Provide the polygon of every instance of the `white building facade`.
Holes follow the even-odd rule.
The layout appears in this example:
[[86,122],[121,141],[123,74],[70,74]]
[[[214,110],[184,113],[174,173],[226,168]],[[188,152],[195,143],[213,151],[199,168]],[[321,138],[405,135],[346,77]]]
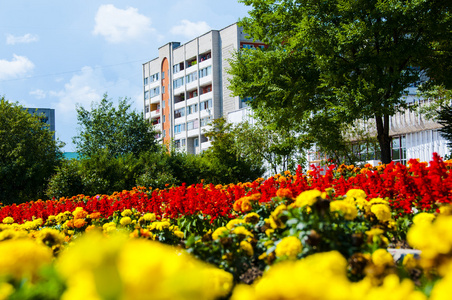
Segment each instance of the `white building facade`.
[[172,143],[177,148],[190,153],[199,153],[206,149],[210,146],[210,141],[204,136],[204,132],[211,129],[209,123],[214,119],[227,116],[232,112],[238,110],[244,106],[239,97],[234,97],[228,88],[230,75],[226,73],[229,66],[228,61],[239,48],[246,47],[263,47],[263,44],[254,42],[245,38],[246,35],[237,24],[233,24],[223,29],[210,31],[184,44],[176,42],[171,42],[159,48],[159,56],[143,65],[144,105],[145,118],[151,122],[159,133],[158,138],[161,143]]

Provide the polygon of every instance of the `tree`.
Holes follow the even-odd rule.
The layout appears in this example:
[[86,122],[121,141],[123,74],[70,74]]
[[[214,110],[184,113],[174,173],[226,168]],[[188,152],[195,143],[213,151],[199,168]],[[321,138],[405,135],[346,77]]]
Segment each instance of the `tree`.
[[93,103],[90,112],[81,106],[77,107],[77,117],[78,123],[81,127],[78,134],[73,140],[78,152],[85,157],[90,157],[98,153],[100,149],[104,149],[109,155],[114,157],[129,154],[138,154],[145,151],[153,151],[157,150],[157,144],[155,138],[155,133],[151,123],[147,122],[142,115],[130,109],[131,106],[128,98],[119,99],[118,107],[116,108],[111,100],[107,100],[107,93],[99,103]]
[[240,0],[251,8],[248,16],[239,22],[248,35],[269,45],[266,51],[244,51],[232,61],[231,73],[233,77],[230,87],[235,95],[255,97],[251,103],[253,108],[263,106],[268,108],[279,107],[292,109],[292,118],[298,118],[307,127],[314,120],[324,120],[331,124],[349,123],[361,119],[374,119],[383,163],[391,162],[389,127],[389,117],[407,106],[402,96],[408,87],[418,81],[421,75],[429,77],[429,84],[443,84],[448,88],[452,83],[452,66],[450,62],[452,57],[452,19],[450,15],[451,1],[438,0],[426,1],[331,0],[321,2],[314,0],[297,1],[289,0],[276,1]]
[[234,134],[232,132],[232,124],[228,124],[224,118],[220,118],[212,121],[212,130],[205,133],[205,136],[212,140],[211,147],[202,153],[202,157],[207,160],[208,166],[207,178],[205,178],[206,182],[218,184],[227,184],[233,182],[241,182],[252,181],[263,175],[264,170],[260,164],[256,165],[253,161],[236,150],[234,138]]
[[54,133],[49,130],[47,124],[42,122],[40,116],[31,114],[17,103],[12,103],[6,100],[2,97],[0,100],[0,202],[5,204],[18,203],[35,200],[44,196],[44,191],[48,181],[58,165],[62,156],[60,149],[63,145],[52,137]]
[[243,122],[238,124],[233,127],[232,132],[234,136],[234,146],[237,152],[246,157],[255,165],[260,165],[264,163],[268,171],[270,171],[274,174],[281,173],[286,170],[296,171],[298,165],[304,165],[305,161],[304,142],[302,137],[297,136],[296,132],[264,125],[262,122],[257,121],[254,125],[247,122]]

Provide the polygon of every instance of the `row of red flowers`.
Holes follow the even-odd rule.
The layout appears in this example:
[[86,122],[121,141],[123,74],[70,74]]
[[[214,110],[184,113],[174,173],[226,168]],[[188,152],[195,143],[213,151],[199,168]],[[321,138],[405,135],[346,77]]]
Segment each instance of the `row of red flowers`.
[[188,186],[184,185],[163,190],[155,190],[144,188],[135,188],[130,191],[124,191],[109,195],[86,196],[82,195],[57,200],[35,201],[7,206],[0,208],[0,220],[9,216],[19,223],[36,218],[41,218],[45,221],[49,215],[54,215],[66,211],[72,211],[77,207],[83,207],[88,213],[99,212],[103,218],[108,218],[116,211],[134,208],[140,212],[151,212],[161,217],[177,218],[181,216],[203,214],[209,217],[212,221],[219,217],[232,217],[232,210],[234,202],[241,197],[259,193],[261,202],[266,202],[275,197],[278,189],[289,189],[295,196],[306,190],[315,189],[322,191],[332,188],[333,197],[344,195],[350,189],[358,188],[364,190],[370,199],[379,197],[388,198],[393,209],[402,213],[410,213],[414,207],[423,211],[430,211],[436,209],[439,203],[452,203],[452,173],[450,169],[452,164],[444,162],[441,157],[434,153],[430,164],[410,160],[408,166],[393,163],[383,166],[375,167],[367,166],[361,169],[347,167],[354,172],[345,176],[343,166],[330,165],[323,169],[314,167],[307,174],[303,174],[300,166],[294,177],[287,172],[283,175],[276,175],[267,179],[258,179],[250,183],[242,183],[225,185],[199,184]]

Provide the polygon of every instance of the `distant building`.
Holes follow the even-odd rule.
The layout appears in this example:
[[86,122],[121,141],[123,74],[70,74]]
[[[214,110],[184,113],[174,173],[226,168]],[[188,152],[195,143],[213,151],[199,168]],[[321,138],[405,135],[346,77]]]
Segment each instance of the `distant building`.
[[39,116],[41,116],[41,121],[49,125],[49,130],[53,132],[54,132],[54,140],[55,138],[55,111],[54,109],[46,108],[24,108],[31,114],[35,114]]
[[263,43],[257,43],[245,38],[246,34],[236,23],[220,30],[212,30],[184,44],[177,42],[171,42],[159,48],[159,56],[143,65],[144,110],[146,119],[154,124],[155,129],[161,133],[157,136],[161,143],[168,143],[173,140],[176,148],[182,149],[189,153],[199,153],[210,146],[210,141],[204,136],[203,132],[210,129],[209,123],[214,119],[222,117],[227,118],[229,114],[245,107],[246,101],[232,95],[228,87],[230,75],[226,72],[229,66],[228,60],[239,48],[249,48],[264,47]]

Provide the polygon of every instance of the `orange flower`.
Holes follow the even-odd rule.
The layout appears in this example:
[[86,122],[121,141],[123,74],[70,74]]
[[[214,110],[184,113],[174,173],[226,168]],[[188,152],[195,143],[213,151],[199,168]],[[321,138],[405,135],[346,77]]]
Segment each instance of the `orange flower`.
[[293,198],[293,195],[291,190],[287,188],[282,188],[277,190],[276,195],[277,196],[281,198]]
[[92,213],[88,216],[92,219],[99,219],[101,217],[101,213],[99,212],[95,212],[93,213]]
[[84,211],[85,210],[81,207],[77,207],[73,212],[74,219],[84,219],[88,214],[88,212]]
[[85,227],[84,226],[88,223],[83,219],[78,219],[74,220],[74,227],[79,228]]
[[252,206],[249,200],[248,199],[244,199],[241,204],[241,211],[243,212],[247,212],[252,210]]
[[241,199],[236,200],[234,204],[233,203],[233,208],[235,211],[239,211],[241,210],[242,200],[244,198],[239,198]]

